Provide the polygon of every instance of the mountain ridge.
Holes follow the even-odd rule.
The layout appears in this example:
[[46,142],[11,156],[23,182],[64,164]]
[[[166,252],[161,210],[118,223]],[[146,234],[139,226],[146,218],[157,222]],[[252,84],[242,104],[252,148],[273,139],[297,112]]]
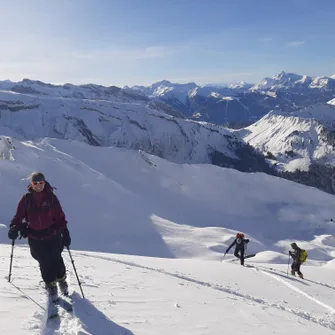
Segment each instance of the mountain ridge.
[[250,125],[265,115],[271,110],[276,108],[287,111],[291,111],[300,109],[316,103],[324,103],[335,97],[335,80],[331,77],[315,77],[290,73],[283,71],[271,77],[266,77],[260,83],[252,85],[242,82],[234,84],[220,85],[214,86],[208,85],[200,86],[193,83],[179,84],[163,81],[155,83],[149,86],[136,86],[128,88],[144,93],[154,99],[159,99],[174,108],[182,111],[185,116],[189,118],[228,126],[234,128],[239,128]]

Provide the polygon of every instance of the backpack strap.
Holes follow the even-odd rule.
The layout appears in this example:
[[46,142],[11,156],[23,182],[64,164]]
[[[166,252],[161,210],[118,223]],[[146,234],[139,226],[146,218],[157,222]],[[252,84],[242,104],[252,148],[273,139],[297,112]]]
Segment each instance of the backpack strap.
[[25,194],[25,219],[27,224],[29,222],[28,217],[28,210],[30,206],[30,201],[31,193],[29,192]]

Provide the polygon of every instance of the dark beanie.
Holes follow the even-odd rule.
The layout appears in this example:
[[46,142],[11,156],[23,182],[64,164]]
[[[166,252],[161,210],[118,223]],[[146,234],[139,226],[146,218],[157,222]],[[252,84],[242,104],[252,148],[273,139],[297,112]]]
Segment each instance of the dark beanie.
[[32,182],[36,181],[34,182],[41,181],[45,181],[45,176],[40,172],[36,172],[32,174],[31,176],[31,180]]

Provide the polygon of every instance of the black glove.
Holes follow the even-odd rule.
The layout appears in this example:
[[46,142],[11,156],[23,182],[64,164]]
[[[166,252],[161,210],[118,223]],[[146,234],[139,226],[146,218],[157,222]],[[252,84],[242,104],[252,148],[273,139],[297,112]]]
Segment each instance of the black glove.
[[9,229],[8,234],[8,238],[12,240],[16,240],[18,237],[19,233],[16,227],[17,226],[13,226]]
[[292,252],[290,251],[289,250],[289,255],[292,256]]
[[62,238],[63,244],[65,247],[69,247],[71,244],[71,239],[69,231],[66,227],[62,233]]
[[19,238],[24,237],[22,238],[27,238],[29,234],[29,229],[27,223],[23,224],[23,225],[20,230],[20,233],[21,237]]

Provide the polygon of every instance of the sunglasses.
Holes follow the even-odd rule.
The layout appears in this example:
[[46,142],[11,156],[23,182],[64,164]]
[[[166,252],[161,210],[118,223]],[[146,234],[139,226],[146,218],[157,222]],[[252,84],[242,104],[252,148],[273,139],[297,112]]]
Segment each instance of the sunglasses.
[[45,183],[45,181],[33,181],[32,184],[35,185],[44,185]]

